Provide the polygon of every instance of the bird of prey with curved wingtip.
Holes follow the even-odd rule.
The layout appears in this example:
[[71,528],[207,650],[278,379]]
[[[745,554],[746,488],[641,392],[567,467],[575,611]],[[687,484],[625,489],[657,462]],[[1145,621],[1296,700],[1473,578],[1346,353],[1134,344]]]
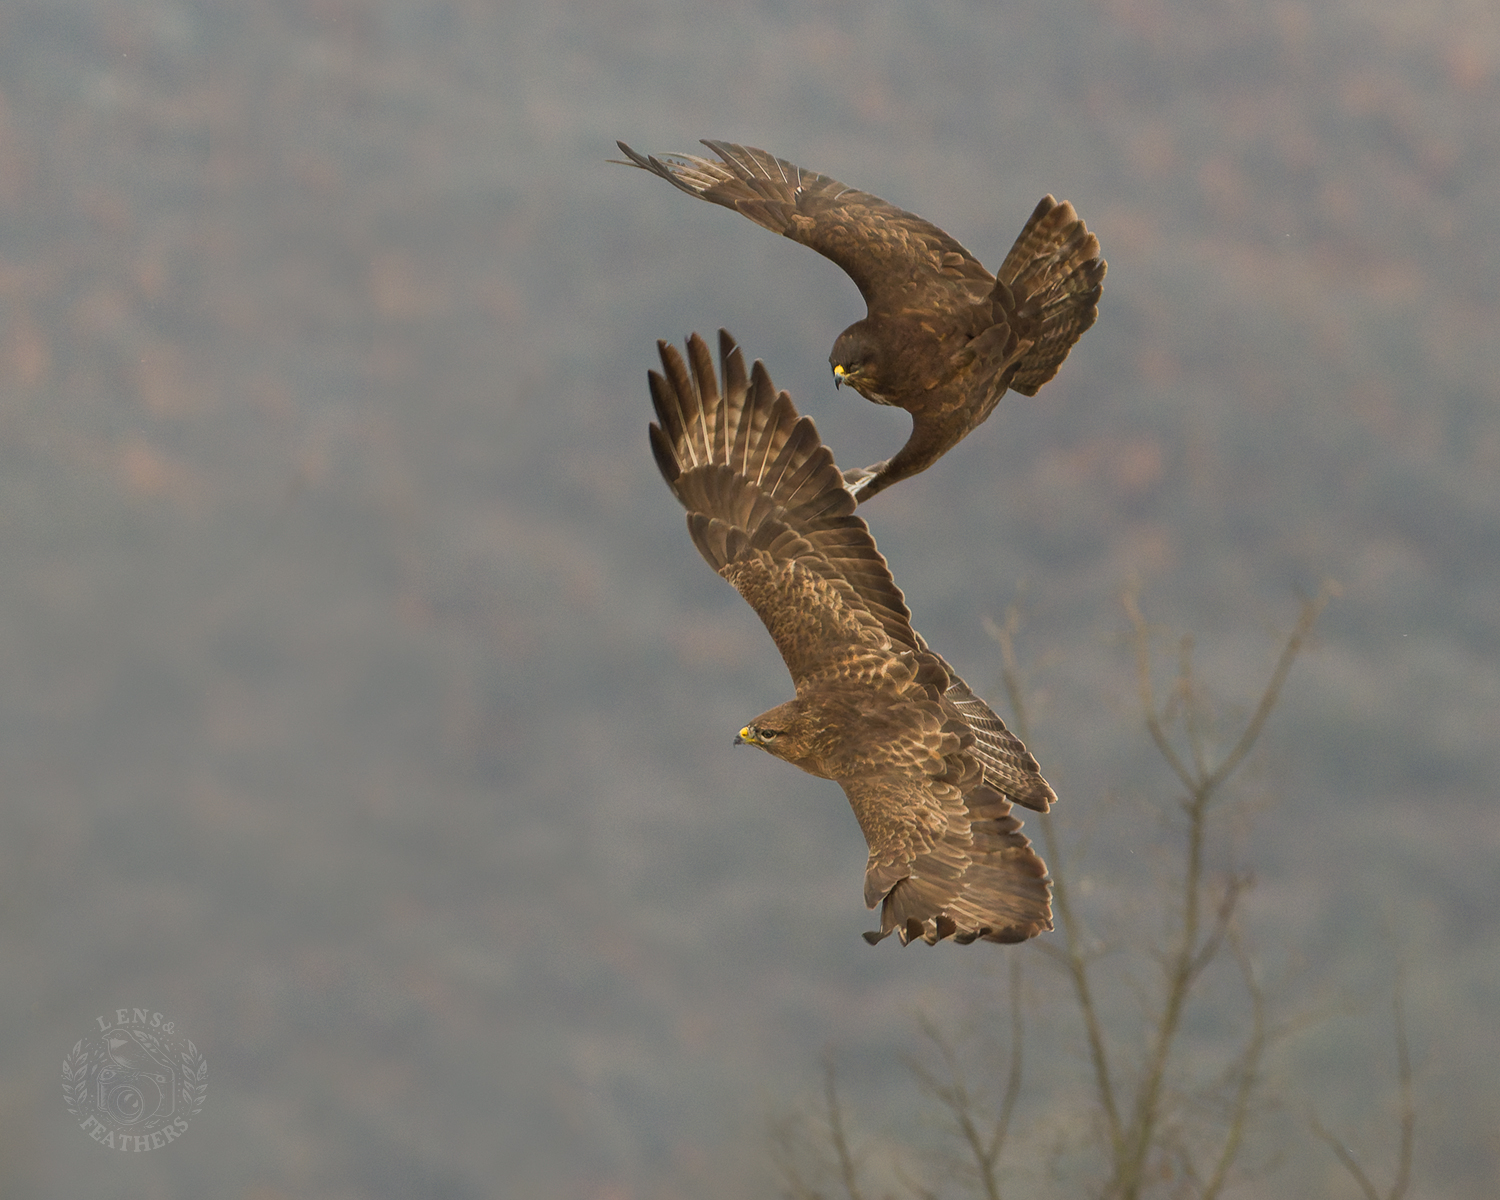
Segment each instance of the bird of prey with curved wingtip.
[[721,389],[707,347],[695,333],[687,342],[687,360],[665,343],[658,343],[664,373],[650,372],[650,387],[658,422],[650,425],[650,442],[661,473],[686,509],[690,537],[708,563],[737,589],[761,618],[790,671],[797,694],[747,723],[736,738],[843,787],[870,847],[863,894],[868,908],[880,907],[880,929],[863,935],[874,944],[894,931],[901,940],[1019,942],[1051,928],[1049,882],[1044,864],[1021,831],[1012,803],[1046,812],[1055,797],[1033,757],[993,711],[912,628],[908,607],[811,418],[799,417],[789,395],[778,393],[759,360],[747,378],[743,356],[728,334],[720,331]]
[[908,442],[890,459],[845,475],[860,502],[903,478],[922,472],[983,421],[1008,389],[1030,396],[1053,377],[1079,336],[1094,323],[1106,268],[1098,242],[1070,204],[1047,196],[1038,204],[995,276],[956,240],[924,218],[755,148],[704,140],[722,162],[690,155],[647,156],[617,142],[632,164],[658,175],[683,191],[740,212],[758,224],[809,247],[835,262],[853,279],[867,305],[867,316],[840,333],[829,356],[836,384],[847,383],[870,401],[907,409],[914,423]]

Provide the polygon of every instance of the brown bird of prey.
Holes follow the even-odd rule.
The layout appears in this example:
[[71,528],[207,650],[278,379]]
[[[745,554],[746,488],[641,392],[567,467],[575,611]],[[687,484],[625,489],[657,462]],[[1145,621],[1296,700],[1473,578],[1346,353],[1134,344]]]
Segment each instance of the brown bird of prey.
[[870,401],[907,409],[914,424],[906,445],[891,459],[846,473],[846,481],[861,502],[897,481],[925,470],[988,416],[1007,389],[1031,396],[1054,375],[1078,337],[1094,323],[1106,268],[1098,242],[1071,205],[1046,195],[1037,206],[994,277],[962,245],[938,227],[879,198],[756,149],[719,141],[704,141],[722,162],[689,155],[645,156],[618,142],[630,163],[657,174],[685,192],[735,210],[764,227],[810,247],[839,265],[854,281],[867,305],[867,316],[846,329],[833,344],[830,361],[836,384],[847,383]]
[[650,387],[658,422],[650,426],[650,443],[661,473],[686,509],[690,537],[707,562],[739,591],[764,623],[791,673],[797,695],[748,722],[735,738],[842,786],[870,846],[863,891],[868,908],[880,907],[880,929],[863,935],[873,944],[895,931],[900,940],[1018,942],[1051,928],[1047,871],[1012,814],[1013,802],[1044,812],[1056,797],[1023,744],[913,628],[908,607],[813,422],[798,415],[788,393],[778,393],[759,360],[747,378],[743,356],[728,333],[720,331],[721,391],[706,344],[695,334],[688,341],[686,363],[674,347],[658,342],[664,373],[650,372]]

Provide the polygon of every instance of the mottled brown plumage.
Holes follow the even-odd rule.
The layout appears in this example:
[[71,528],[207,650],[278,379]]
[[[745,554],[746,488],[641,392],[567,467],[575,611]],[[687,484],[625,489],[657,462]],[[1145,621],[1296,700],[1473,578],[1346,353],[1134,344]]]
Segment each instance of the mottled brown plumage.
[[988,417],[1007,389],[1031,396],[1054,375],[1078,337],[1094,323],[1106,268],[1098,242],[1069,203],[1046,196],[1038,205],[994,277],[961,244],[933,224],[876,197],[751,147],[705,140],[722,162],[690,155],[646,156],[619,142],[630,163],[657,174],[688,193],[735,210],[764,227],[810,247],[845,269],[867,303],[867,316],[846,329],[835,341],[830,359],[836,383],[848,383],[868,399],[908,410],[914,425],[906,445],[891,459],[845,475],[860,502],[899,480],[923,471]]
[[901,939],[1016,942],[1051,928],[1047,871],[1012,815],[1012,802],[1045,812],[1055,797],[1032,756],[997,716],[912,628],[908,608],[811,418],[799,417],[788,394],[778,393],[759,360],[747,378],[742,354],[727,333],[720,332],[722,391],[707,347],[696,334],[688,340],[686,362],[676,349],[659,342],[663,373],[651,372],[650,387],[658,419],[649,429],[658,468],[686,509],[690,537],[709,564],[737,589],[762,619],[793,677],[796,697],[747,723],[738,738],[843,787],[870,846],[863,893],[868,907],[881,907],[880,930],[864,935],[873,943],[893,932]]

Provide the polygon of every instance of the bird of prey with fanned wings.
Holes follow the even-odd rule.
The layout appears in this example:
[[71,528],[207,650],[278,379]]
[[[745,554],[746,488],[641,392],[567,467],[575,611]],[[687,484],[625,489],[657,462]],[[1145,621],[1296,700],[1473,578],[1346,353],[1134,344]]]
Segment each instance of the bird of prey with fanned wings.
[[762,226],[809,247],[835,262],[853,279],[867,305],[867,316],[840,333],[829,356],[836,384],[847,383],[872,402],[906,408],[914,422],[908,442],[892,458],[845,475],[860,502],[903,478],[922,472],[983,421],[1008,389],[1030,396],[1053,377],[1079,336],[1094,323],[1106,268],[1098,242],[1071,205],[1047,195],[1039,202],[995,276],[957,241],[932,223],[874,196],[756,149],[725,142],[704,140],[722,162],[690,155],[647,156],[617,142],[632,164],[660,176],[682,190],[741,213]]
[[707,562],[739,591],[763,621],[791,673],[797,695],[746,723],[737,738],[843,787],[869,845],[863,895],[869,908],[880,907],[880,929],[864,935],[873,944],[894,931],[901,940],[1018,942],[1051,928],[1049,885],[1045,865],[1022,833],[1013,803],[1044,812],[1056,797],[1023,744],[913,628],[906,603],[811,418],[799,417],[788,393],[778,393],[759,360],[747,377],[743,356],[728,333],[720,331],[721,386],[707,347],[695,333],[688,341],[686,362],[675,348],[658,342],[664,372],[649,374],[657,420],[649,438],[660,471],[685,509],[690,537]]

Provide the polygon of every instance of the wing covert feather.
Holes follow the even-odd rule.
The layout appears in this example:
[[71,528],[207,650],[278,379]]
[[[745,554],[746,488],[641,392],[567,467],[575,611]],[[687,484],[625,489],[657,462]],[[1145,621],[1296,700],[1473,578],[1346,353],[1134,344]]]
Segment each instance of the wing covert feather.
[[982,765],[986,782],[1012,801],[1038,812],[1048,812],[1057,795],[1041,774],[1038,762],[1022,742],[984,700],[975,694],[957,672],[918,635],[921,648],[936,659],[948,676],[943,698],[955,708],[974,734],[975,742],[970,750]]

